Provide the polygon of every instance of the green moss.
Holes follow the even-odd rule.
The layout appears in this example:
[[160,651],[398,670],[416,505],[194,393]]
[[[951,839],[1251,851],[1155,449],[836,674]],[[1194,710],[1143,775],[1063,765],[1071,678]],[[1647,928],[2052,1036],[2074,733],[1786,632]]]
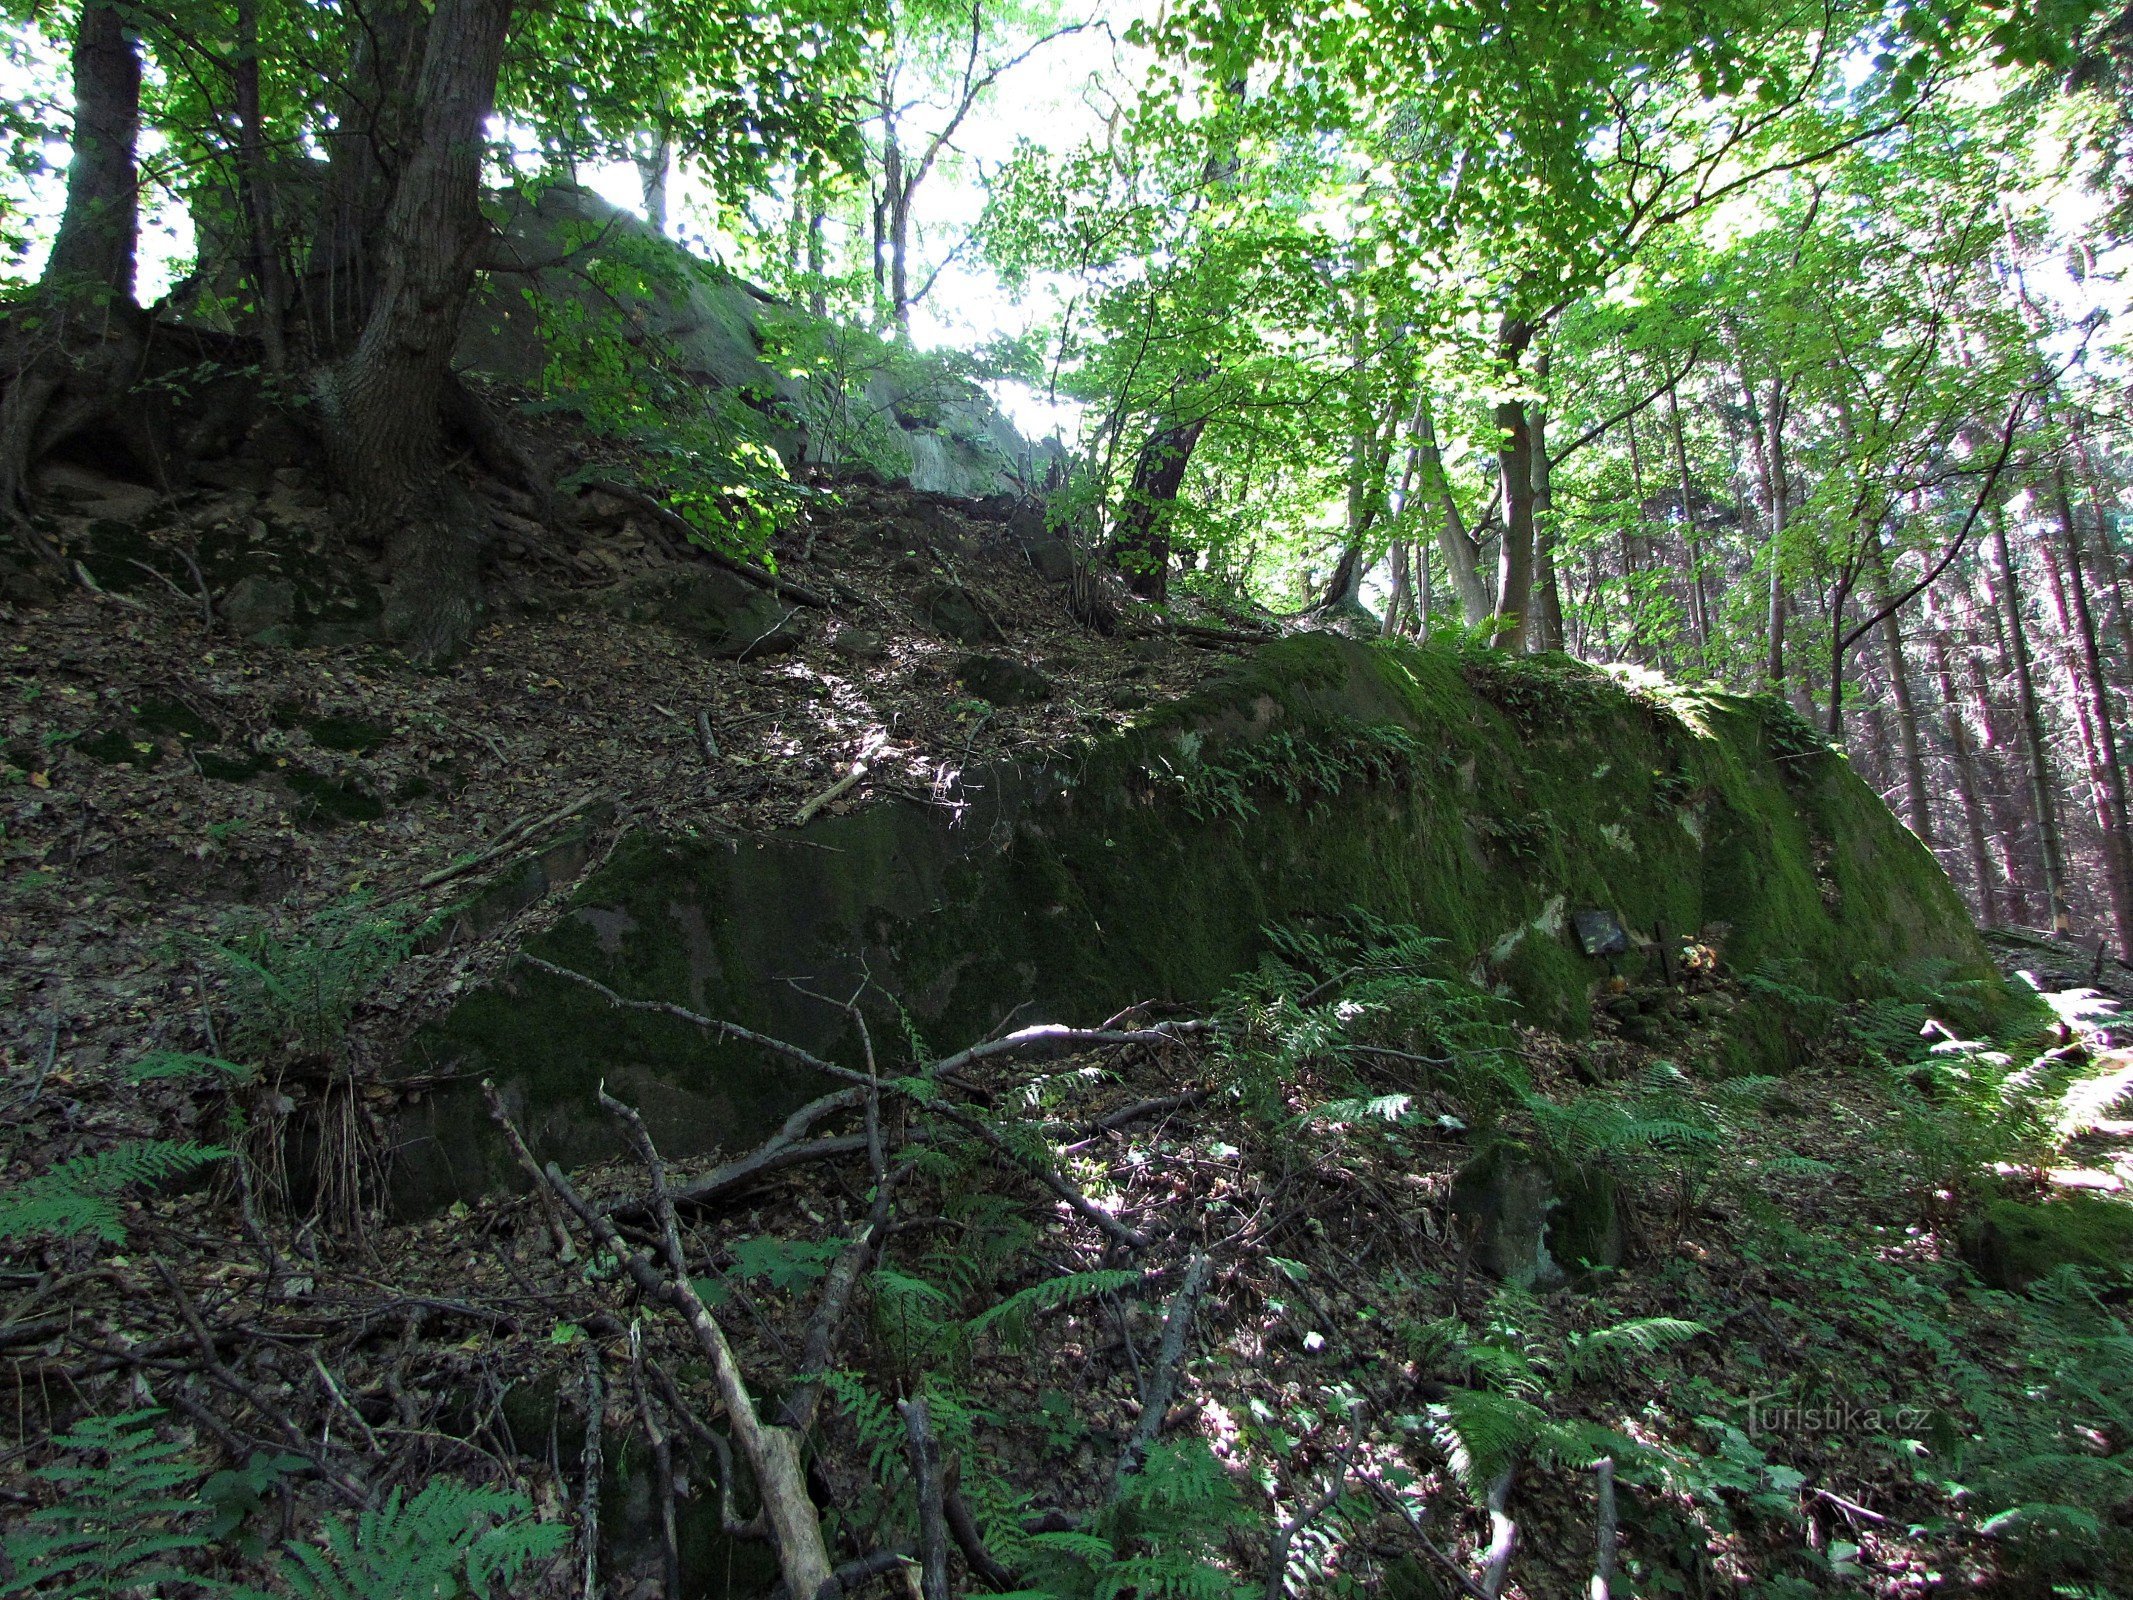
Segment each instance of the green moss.
[[2133,1262],[2133,1204],[2084,1193],[2071,1193],[2036,1205],[2005,1199],[1993,1202],[1962,1231],[1962,1252],[1987,1282],[2017,1292],[2064,1265],[2076,1266],[2116,1281],[2124,1281]]
[[291,768],[282,775],[298,798],[297,817],[298,822],[328,825],[341,822],[377,820],[384,815],[385,806],[377,798],[348,783],[301,768]]
[[[779,980],[800,971],[826,991],[869,974],[939,1049],[968,1043],[1007,1014],[1092,1022],[1137,999],[1205,1004],[1264,953],[1266,928],[1363,910],[1435,937],[1446,969],[1512,998],[1533,1020],[1576,1034],[1611,966],[1636,983],[1661,983],[1660,944],[1706,938],[1738,972],[1779,960],[1820,993],[1850,1000],[1922,961],[1993,982],[1983,949],[1940,869],[1839,757],[1814,751],[1782,768],[1762,703],[1607,675],[1554,657],[1525,662],[1443,647],[1349,641],[1320,633],[1267,644],[1226,677],[1057,766],[972,773],[960,822],[924,805],[894,801],[813,824],[805,841],[635,838],[587,883],[536,952],[638,997],[669,999],[856,1062],[850,1019]],[[594,1082],[624,1083],[678,1156],[753,1141],[821,1084],[668,1019],[616,1013],[583,987],[521,970],[506,989],[475,995],[416,1042],[422,1065],[510,1084],[546,1153],[578,1161],[612,1149],[612,1129],[589,1111]],[[433,1096],[406,1148],[411,1197],[475,1192],[502,1176],[478,1101]],[[1782,1034],[1747,1006],[1725,1019],[1724,1066],[1767,1071],[1782,1061]],[[1569,918],[1586,907],[1613,910],[1634,941],[1629,954],[1600,962],[1578,952]],[[902,1037],[886,1011],[876,1039]]]
[[312,719],[305,725],[314,743],[324,748],[348,752],[364,752],[383,744],[389,739],[391,730],[357,717],[329,715]]

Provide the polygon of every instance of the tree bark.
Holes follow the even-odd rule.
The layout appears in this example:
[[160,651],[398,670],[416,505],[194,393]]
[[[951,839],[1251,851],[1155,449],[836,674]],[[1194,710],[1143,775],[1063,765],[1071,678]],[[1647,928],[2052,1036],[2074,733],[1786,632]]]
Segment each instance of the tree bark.
[[672,160],[671,141],[667,130],[663,127],[650,131],[638,144],[633,154],[639,178],[646,224],[657,234],[666,236],[669,226],[668,198],[670,169]]
[[263,364],[270,373],[288,371],[287,324],[290,296],[281,250],[273,187],[268,167],[261,95],[258,0],[238,0],[236,11],[238,47],[233,67],[233,92],[239,124],[238,183],[240,211],[248,230],[249,268],[258,301],[257,312]]
[[2071,931],[2066,893],[2065,858],[2048,755],[2048,749],[2036,688],[2034,671],[2019,601],[2020,592],[2002,513],[1995,505],[1990,516],[2019,714],[2025,744],[2050,927],[2056,934]]
[[1686,560],[1691,617],[1697,641],[1699,661],[1708,663],[1711,644],[1711,628],[1698,548],[1698,534],[1693,508],[1693,491],[1677,394],[1677,386],[1670,386],[1667,392],[1668,409],[1674,456],[1682,499],[1684,552]]
[[[1504,530],[1499,551],[1495,636],[1493,642],[1516,654],[1528,649],[1535,576],[1535,554],[1532,471],[1533,441],[1526,403],[1509,395],[1495,405],[1493,417],[1498,436],[1497,459],[1504,509]],[[1507,385],[1515,380],[1521,359],[1535,331],[1525,322],[1506,312],[1498,327],[1497,360],[1499,382]]]
[[1417,395],[1416,430],[1421,490],[1436,501],[1441,511],[1436,537],[1461,607],[1463,621],[1470,627],[1479,627],[1492,610],[1486,586],[1482,578],[1480,546],[1467,529],[1443,463],[1434,423],[1430,393],[1425,385]]
[[[49,448],[111,410],[135,379],[145,347],[144,321],[134,298],[139,224],[137,151],[142,76],[138,42],[118,11],[101,0],[87,0],[79,14],[72,54],[75,112],[66,199],[46,266],[28,309],[10,318],[5,400],[0,400],[0,509],[12,516],[20,511],[31,467]],[[29,540],[48,560],[57,555],[34,533]]]
[[2053,468],[2052,501],[2066,551],[2064,576],[2057,556],[2048,549],[2043,552],[2055,617],[2062,641],[2062,669],[2077,716],[2104,861],[2106,888],[2121,958],[2133,959],[2133,860],[2129,860],[2125,780],[2113,727],[2097,634],[2082,566],[2082,542],[2062,469]]
[[483,126],[491,108],[513,0],[440,0],[432,16],[417,91],[421,120],[415,148],[393,191],[379,251],[380,286],[353,352],[322,376],[321,393],[334,467],[360,530],[383,536],[392,583],[386,610],[387,629],[419,659],[436,660],[453,653],[471,630],[478,593],[478,523],[443,471],[442,403],[484,226],[478,205]]
[[1980,793],[1982,787],[1975,753],[1959,700],[1952,668],[1948,640],[1933,594],[1929,589],[1925,598],[1927,628],[1943,723],[1950,748],[1970,873],[1975,886],[1978,915],[1988,926],[2000,920],[1998,898],[1993,878]]
[[[1547,452],[1545,399],[1537,399],[1528,408],[1531,437],[1530,478],[1535,556],[1535,591],[1534,624],[1529,644],[1534,651],[1557,651],[1563,648],[1565,632],[1557,568],[1552,517],[1552,471]],[[1535,359],[1536,386],[1545,394],[1551,352],[1545,346]]]

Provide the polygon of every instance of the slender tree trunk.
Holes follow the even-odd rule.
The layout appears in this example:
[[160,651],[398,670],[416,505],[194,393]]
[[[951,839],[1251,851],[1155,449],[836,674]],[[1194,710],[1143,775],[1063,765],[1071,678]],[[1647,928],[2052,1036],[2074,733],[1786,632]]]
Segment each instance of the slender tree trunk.
[[[1545,399],[1539,399],[1528,406],[1532,438],[1530,463],[1536,576],[1534,631],[1529,645],[1536,651],[1555,651],[1563,648],[1565,632],[1555,552],[1552,510],[1552,466],[1547,455]],[[1551,353],[1545,346],[1535,359],[1536,387],[1545,395]]]
[[[1504,511],[1504,529],[1499,550],[1495,643],[1516,654],[1527,650],[1531,630],[1535,565],[1533,498],[1533,439],[1527,406],[1521,398],[1508,397],[1498,402],[1493,413],[1498,437],[1497,459]],[[1534,332],[1530,325],[1507,313],[1499,324],[1497,362],[1500,382],[1512,382]]]
[[2043,552],[2053,607],[2062,642],[2061,659],[2070,699],[2076,708],[2104,862],[2106,887],[2121,958],[2133,959],[2133,861],[2129,861],[2125,781],[2112,721],[2095,625],[2082,566],[2082,541],[2062,470],[2053,469],[2052,500],[2065,548],[2065,574],[2056,555],[2047,548]]
[[267,161],[261,96],[258,0],[238,0],[236,11],[238,50],[233,66],[233,92],[239,124],[238,184],[240,209],[249,233],[249,272],[255,287],[263,362],[268,372],[281,373],[290,369],[286,341],[289,291],[280,249],[274,193]]
[[1441,512],[1436,535],[1454,589],[1459,599],[1463,619],[1470,628],[1480,626],[1492,609],[1481,573],[1481,549],[1467,529],[1443,463],[1433,418],[1432,397],[1425,385],[1418,394],[1415,427],[1422,492],[1435,501]]
[[2022,730],[2026,749],[2050,925],[2054,932],[2066,933],[2070,928],[2066,891],[2065,859],[2045,734],[2019,596],[2019,588],[2001,509],[1994,505],[1989,514]]
[[1948,637],[1931,590],[1926,595],[1926,622],[1943,723],[1949,743],[1970,873],[1976,888],[1978,913],[1987,925],[2000,921],[1998,898],[1993,878],[1980,793],[1982,785],[1969,730],[1961,709],[1951,663]]
[[479,203],[482,139],[511,18],[512,0],[440,0],[432,16],[417,91],[421,119],[416,146],[395,187],[381,242],[379,290],[354,351],[322,378],[335,469],[360,527],[384,535],[392,586],[386,613],[387,628],[419,658],[436,659],[456,650],[472,627],[478,584],[477,520],[450,489],[443,469],[442,404],[483,229]]
[[1670,428],[1683,509],[1683,538],[1688,578],[1687,587],[1700,662],[1708,662],[1711,643],[1711,628],[1700,560],[1699,541],[1693,506],[1693,490],[1677,393],[1677,386],[1669,386],[1667,396]]
[[634,153],[634,161],[639,177],[644,213],[647,224],[657,234],[666,236],[669,226],[668,195],[672,153],[669,133],[663,126],[650,132],[639,141]]
[[1885,549],[1877,532],[1872,553],[1874,568],[1873,592],[1876,609],[1886,612],[1878,624],[1889,677],[1890,692],[1896,708],[1908,817],[1913,832],[1930,847],[1934,839],[1924,755],[1898,611],[1889,607],[1895,592]]

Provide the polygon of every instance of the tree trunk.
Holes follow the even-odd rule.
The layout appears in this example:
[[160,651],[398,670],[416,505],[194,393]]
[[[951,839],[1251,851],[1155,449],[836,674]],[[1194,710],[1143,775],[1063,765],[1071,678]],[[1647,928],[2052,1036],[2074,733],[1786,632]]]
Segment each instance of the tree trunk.
[[1874,599],[1877,609],[1887,612],[1878,623],[1896,712],[1908,817],[1913,832],[1930,847],[1933,843],[1930,801],[1918,720],[1914,704],[1898,612],[1890,607],[1893,587],[1885,553],[1876,534]]
[[[1144,443],[1137,458],[1134,473],[1112,533],[1111,548],[1113,558],[1134,593],[1159,604],[1166,602],[1171,550],[1168,531],[1181,485],[1207,419],[1203,417],[1157,428]],[[1191,385],[1196,389],[1205,377]]]
[[1693,492],[1676,386],[1670,386],[1667,392],[1669,418],[1674,455],[1682,499],[1684,552],[1686,557],[1691,617],[1697,641],[1699,661],[1708,662],[1711,643],[1711,628],[1698,548],[1698,535],[1693,509]]
[[2112,721],[2095,626],[2082,567],[2082,542],[2062,470],[2055,468],[2052,476],[2053,504],[2065,546],[2066,568],[2064,577],[2057,556],[2047,548],[2043,552],[2055,617],[2062,639],[2062,668],[2078,718],[2103,857],[2114,930],[2122,958],[2133,959],[2133,861],[2129,861],[2125,783]]
[[2048,755],[2048,747],[2037,696],[2033,666],[2020,607],[2020,591],[2001,511],[1996,505],[1989,512],[2019,713],[2026,751],[2050,927],[2057,934],[2071,931],[2065,888],[2065,858]]
[[1926,619],[1943,722],[1949,742],[1970,872],[1975,885],[1978,915],[1988,926],[2000,920],[1980,796],[1981,785],[1976,756],[1960,705],[1951,662],[1946,628],[1942,626],[1931,590],[1926,594]]
[[[1535,575],[1533,495],[1533,439],[1526,404],[1521,398],[1507,397],[1497,403],[1493,415],[1498,437],[1497,459],[1504,509],[1504,532],[1500,543],[1494,643],[1514,653],[1523,653],[1528,647]],[[1516,376],[1519,363],[1532,338],[1532,326],[1507,313],[1500,323],[1497,345],[1499,381],[1509,384]]]
[[668,200],[671,159],[671,141],[667,130],[663,127],[650,132],[638,143],[634,153],[634,163],[638,172],[646,223],[656,234],[666,236],[669,224]]
[[239,0],[236,10],[238,51],[233,67],[233,91],[239,123],[238,185],[240,208],[249,236],[249,272],[255,287],[263,363],[269,373],[287,372],[289,365],[286,343],[289,290],[281,252],[273,189],[268,167],[261,96],[258,0]]
[[444,474],[441,407],[484,227],[479,207],[483,125],[490,112],[513,0],[440,0],[431,20],[417,91],[420,134],[387,210],[379,253],[379,289],[354,350],[321,380],[335,471],[361,530],[384,536],[391,579],[386,626],[418,659],[435,660],[455,651],[472,628],[478,585],[478,530]]
[[901,146],[893,120],[888,123],[884,141],[883,174],[884,223],[887,231],[887,287],[891,323],[899,334],[908,336],[910,320],[908,292],[908,256],[911,194],[905,175]]
[[[1530,465],[1535,554],[1535,615],[1530,647],[1537,651],[1557,651],[1563,648],[1565,633],[1555,553],[1552,513],[1552,471],[1546,446],[1546,407],[1545,400],[1536,400],[1529,408],[1531,439]],[[1551,352],[1544,347],[1535,359],[1536,386],[1545,393]]]
[[1421,491],[1436,501],[1441,513],[1436,537],[1460,603],[1463,620],[1470,627],[1478,627],[1492,610],[1482,577],[1480,548],[1465,525],[1443,464],[1434,424],[1430,395],[1425,385],[1418,394],[1415,424]]
[[[0,400],[0,510],[13,517],[23,503],[29,469],[52,446],[110,411],[135,380],[145,348],[145,327],[134,297],[139,222],[137,152],[142,74],[137,41],[117,10],[99,0],[87,0],[78,18],[72,58],[76,106],[65,205],[42,278],[30,303],[9,318],[4,400]],[[29,540],[48,560],[57,555],[34,533]]]

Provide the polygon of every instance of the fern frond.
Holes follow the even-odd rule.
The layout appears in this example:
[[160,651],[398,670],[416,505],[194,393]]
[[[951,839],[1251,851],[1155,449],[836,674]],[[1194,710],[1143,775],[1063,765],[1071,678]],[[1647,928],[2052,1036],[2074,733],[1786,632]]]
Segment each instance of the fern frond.
[[1116,1292],[1139,1284],[1141,1274],[1126,1270],[1107,1270],[1074,1273],[1040,1282],[1022,1290],[966,1322],[965,1333],[972,1337],[996,1332],[1005,1343],[1016,1344],[1026,1335],[1030,1319],[1038,1314],[1089,1296]]
[[126,1141],[107,1150],[68,1160],[0,1197],[0,1240],[76,1236],[87,1232],[110,1244],[125,1238],[116,1201],[130,1186],[163,1182],[186,1174],[229,1154],[220,1147],[155,1140]]
[[297,1546],[283,1553],[278,1576],[298,1600],[449,1600],[463,1590],[486,1600],[495,1584],[513,1585],[526,1566],[561,1549],[569,1535],[564,1524],[534,1522],[525,1497],[441,1478],[433,1480],[410,1500],[396,1488],[381,1507],[328,1522],[320,1531],[320,1544]]
[[1572,1334],[1567,1342],[1566,1371],[1572,1382],[1605,1372],[1620,1371],[1633,1357],[1653,1355],[1711,1331],[1705,1325],[1692,1321],[1664,1316],[1633,1319],[1587,1334]]
[[1446,1449],[1453,1471],[1476,1497],[1486,1492],[1487,1486],[1522,1455],[1549,1421],[1537,1406],[1512,1396],[1485,1390],[1453,1389],[1443,1401],[1431,1407],[1433,1430],[1442,1448]]

